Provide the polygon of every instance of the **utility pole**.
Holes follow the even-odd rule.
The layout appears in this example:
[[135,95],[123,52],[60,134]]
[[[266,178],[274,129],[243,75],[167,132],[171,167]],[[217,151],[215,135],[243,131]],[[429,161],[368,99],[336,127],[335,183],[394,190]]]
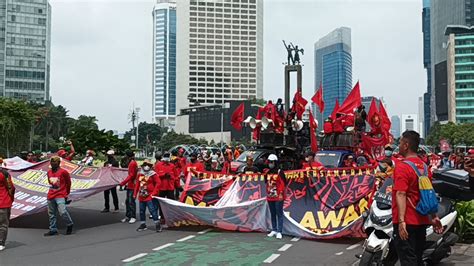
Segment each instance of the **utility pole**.
[[[131,113],[129,114],[129,118],[132,124],[132,128],[135,129],[135,146],[137,150],[138,148],[138,136],[139,116],[140,108],[137,108],[133,107]],[[136,122],[136,126],[135,128],[135,124]]]

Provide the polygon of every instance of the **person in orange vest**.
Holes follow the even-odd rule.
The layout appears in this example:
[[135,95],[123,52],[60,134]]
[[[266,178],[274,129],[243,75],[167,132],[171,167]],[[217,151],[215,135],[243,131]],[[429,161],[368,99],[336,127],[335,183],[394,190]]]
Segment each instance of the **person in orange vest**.
[[136,222],[136,204],[135,199],[133,196],[134,191],[138,172],[138,165],[135,159],[135,155],[132,151],[128,150],[126,154],[130,161],[128,165],[128,175],[126,179],[120,183],[120,186],[126,186],[126,192],[127,192],[125,204],[126,206],[126,217],[120,221],[123,223],[128,221],[131,225]]
[[146,221],[146,207],[149,211],[155,224],[155,228],[156,232],[161,232],[162,228],[159,220],[157,206],[153,202],[153,196],[158,196],[161,181],[156,172],[152,170],[153,164],[148,160],[144,160],[141,168],[137,176],[137,182],[134,191],[134,198],[138,199],[139,203],[140,217],[140,225],[137,229],[138,232],[142,231],[147,230]]

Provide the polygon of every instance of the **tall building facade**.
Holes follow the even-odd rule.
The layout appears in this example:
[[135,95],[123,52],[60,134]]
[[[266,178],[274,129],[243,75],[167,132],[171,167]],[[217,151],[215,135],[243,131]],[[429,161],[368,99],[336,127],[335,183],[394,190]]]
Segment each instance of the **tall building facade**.
[[177,98],[177,106],[178,110],[194,105],[219,104],[233,100],[240,100],[258,98],[263,98],[263,0],[190,0],[186,1],[177,1],[178,34],[177,39],[177,74],[179,78],[177,82],[178,93]]
[[423,97],[419,97],[418,100],[418,120],[419,126],[418,124],[419,132],[418,132],[423,139],[425,136],[425,129],[424,124],[425,126],[424,115],[424,99]]
[[402,133],[408,130],[413,130],[419,132],[419,128],[418,115],[416,114],[403,114],[401,120],[401,131]]
[[152,115],[154,122],[158,123],[162,126],[174,128],[177,114],[176,101],[177,94],[176,85],[176,53],[177,55],[176,44],[177,39],[176,36],[177,30],[176,21],[176,0],[158,0],[153,11],[153,93],[152,97],[153,101]]
[[0,94],[1,97],[20,99],[42,103],[50,99],[50,50],[51,16],[51,8],[47,0],[0,0]]
[[423,114],[424,126],[423,130],[425,134],[428,134],[431,126],[430,120],[431,106],[431,96],[432,94],[431,85],[432,87],[431,80],[432,75],[431,70],[431,46],[430,23],[430,0],[423,0],[422,21],[423,43],[423,65],[426,70],[427,78],[427,89],[423,96],[424,113]]
[[445,34],[446,27],[449,25],[472,25],[474,17],[474,1],[468,0],[431,0],[430,7],[430,35],[431,43],[430,47],[431,53],[431,89],[432,91],[430,104],[431,112],[431,123],[437,120],[442,121],[448,121],[448,112],[447,65],[447,46],[448,38]]
[[400,117],[397,115],[395,115],[391,117],[392,126],[391,127],[391,134],[392,134],[394,138],[399,138],[401,135],[401,131],[400,133],[401,128],[401,124]]
[[346,97],[352,89],[352,67],[351,44],[351,29],[346,27],[342,27],[336,29],[316,42],[314,46],[315,85],[314,87],[316,91],[321,83],[324,90],[323,96],[325,103],[325,109],[322,115],[313,103],[313,113],[316,113],[320,124],[321,124],[325,118],[329,117],[333,110],[335,105],[336,99],[342,104]]
[[452,122],[463,123],[474,123],[474,29],[466,26],[448,26],[446,30],[446,35],[448,36],[447,53],[447,60],[448,106],[448,120]]

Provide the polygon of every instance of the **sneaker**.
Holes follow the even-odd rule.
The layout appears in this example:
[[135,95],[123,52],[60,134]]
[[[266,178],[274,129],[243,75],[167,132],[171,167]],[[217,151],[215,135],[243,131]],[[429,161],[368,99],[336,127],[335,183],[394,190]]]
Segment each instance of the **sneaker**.
[[149,219],[153,219],[153,216],[151,215],[149,215]]
[[111,212],[114,213],[118,213],[119,211],[118,207],[117,209],[115,209]]
[[155,228],[156,226],[156,232],[162,232],[162,227],[160,223],[156,223]]
[[282,234],[281,233],[277,233],[276,238],[278,239],[282,239]]
[[66,235],[71,235],[72,233],[73,225],[69,225],[71,226],[67,226]]
[[5,246],[1,245],[0,246],[0,251],[3,251],[5,248]]
[[136,222],[136,219],[135,218],[131,218],[129,221],[129,224],[132,224]]
[[266,235],[269,237],[273,237],[278,234],[277,233],[276,231],[272,231],[268,234]]
[[123,223],[125,223],[129,221],[129,218],[127,217],[125,218],[124,218],[120,221]]
[[44,234],[45,237],[49,236],[53,236],[58,234],[58,232],[56,231],[49,231],[45,233]]
[[136,231],[140,232],[146,230],[147,230],[147,228],[146,224],[140,224],[140,225],[137,229]]
[[100,212],[103,213],[107,213],[111,211],[108,209],[104,209]]

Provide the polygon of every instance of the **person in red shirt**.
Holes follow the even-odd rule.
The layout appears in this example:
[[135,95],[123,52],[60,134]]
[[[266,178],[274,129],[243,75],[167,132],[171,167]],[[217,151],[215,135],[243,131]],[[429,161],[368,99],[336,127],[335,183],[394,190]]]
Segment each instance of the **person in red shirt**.
[[6,245],[6,240],[8,231],[11,208],[14,200],[15,188],[10,175],[6,170],[2,168],[3,164],[3,160],[4,159],[0,158],[0,251],[4,250]]
[[161,225],[159,221],[157,206],[152,202],[153,196],[158,196],[160,184],[161,182],[156,173],[152,170],[153,164],[148,160],[144,160],[140,171],[137,176],[137,182],[134,191],[134,198],[137,198],[139,201],[140,219],[140,225],[136,231],[143,231],[147,229],[146,222],[146,215],[145,213],[147,206],[150,213],[155,224],[156,233],[162,231]]
[[157,174],[160,179],[159,196],[164,198],[175,199],[174,191],[177,178],[178,180],[178,171],[175,166],[175,165],[170,162],[171,157],[170,153],[165,153],[162,158],[161,164],[159,164],[158,170]]
[[121,220],[122,224],[128,221],[131,225],[136,222],[136,203],[133,194],[135,187],[138,171],[138,166],[135,160],[135,156],[132,151],[128,150],[126,154],[130,161],[128,167],[128,175],[125,180],[120,183],[120,186],[126,186],[126,199],[125,203],[126,207],[126,217]]
[[264,171],[266,174],[265,178],[267,195],[267,200],[269,207],[271,215],[272,231],[266,236],[271,237],[276,236],[277,240],[282,238],[283,221],[283,204],[286,197],[285,191],[286,189],[286,180],[284,172],[279,169],[278,164],[278,157],[274,154],[270,154],[268,158],[268,165],[269,169],[265,169]]
[[[407,265],[423,265],[422,256],[426,240],[426,228],[430,223],[430,217],[419,214],[416,210],[416,206],[420,199],[420,193],[418,185],[418,176],[414,169],[405,161],[409,161],[415,165],[423,173],[426,167],[422,160],[418,157],[417,153],[420,141],[420,137],[418,133],[414,131],[405,131],[402,135],[399,146],[399,154],[403,156],[405,160],[396,164],[394,172],[394,183],[392,192],[394,196],[392,198],[392,217],[394,229],[393,234],[398,255],[402,266]],[[435,214],[431,220],[436,233],[441,233],[443,229],[440,220]]]
[[311,151],[309,151],[305,153],[305,161],[302,165],[302,169],[307,170],[318,170],[322,168],[323,166],[319,161],[315,161],[314,158],[314,153]]
[[344,132],[343,122],[344,118],[344,114],[340,113],[338,113],[336,114],[336,118],[333,122],[333,132],[337,134],[340,134]]
[[186,179],[187,177],[190,172],[193,174],[197,176],[198,174],[198,172],[203,172],[205,169],[205,167],[203,163],[197,160],[197,155],[196,153],[192,153],[190,158],[190,162],[186,165],[185,170],[185,175]]
[[348,114],[345,118],[345,120],[343,120],[343,126],[344,128],[353,127],[355,126],[355,118],[354,114]]
[[69,161],[73,161],[72,160],[75,154],[75,150],[73,144],[71,143],[73,142],[69,140],[65,143],[69,146],[63,149],[60,149],[57,153],[57,155],[63,159],[65,159]]
[[50,186],[47,196],[48,205],[49,227],[49,231],[44,234],[44,236],[52,236],[58,234],[57,225],[56,213],[58,212],[62,218],[66,223],[67,227],[66,234],[69,235],[72,233],[73,226],[73,222],[69,213],[66,208],[66,202],[71,190],[71,178],[69,173],[64,169],[60,168],[61,159],[57,156],[50,158],[50,163],[51,169],[47,172],[48,182]]
[[224,156],[224,161],[223,166],[221,172],[222,174],[226,174],[226,175],[230,174],[231,168],[231,160],[229,156]]
[[349,155],[344,161],[344,167],[349,168],[356,168],[357,166],[356,162],[354,161],[354,157],[353,155]]
[[324,122],[323,128],[324,132],[325,135],[329,135],[333,133],[333,125],[332,120],[329,116],[329,118],[327,118]]

